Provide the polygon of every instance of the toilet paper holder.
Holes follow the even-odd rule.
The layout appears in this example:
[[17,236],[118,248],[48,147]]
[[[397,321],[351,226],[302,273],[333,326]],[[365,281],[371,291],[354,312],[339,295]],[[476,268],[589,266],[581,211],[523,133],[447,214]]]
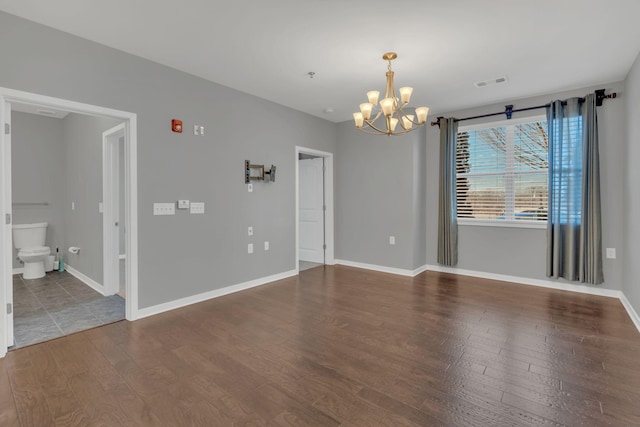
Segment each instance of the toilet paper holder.
[[74,246],[72,246],[68,248],[68,252],[74,254],[78,254],[80,251],[80,247]]

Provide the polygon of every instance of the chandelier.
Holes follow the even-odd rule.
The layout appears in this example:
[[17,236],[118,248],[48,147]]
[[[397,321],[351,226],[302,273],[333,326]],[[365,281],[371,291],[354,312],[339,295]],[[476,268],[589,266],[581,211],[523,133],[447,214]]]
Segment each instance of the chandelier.
[[[396,96],[394,85],[394,73],[391,68],[391,61],[397,58],[396,52],[387,52],[381,58],[388,62],[387,81],[384,99],[380,100],[378,108],[379,91],[371,91],[367,92],[368,102],[360,104],[360,112],[353,113],[356,128],[366,133],[373,134],[396,135],[401,135],[409,132],[424,124],[426,121],[429,108],[425,107],[421,107],[415,108],[415,114],[407,114],[404,109],[409,103],[413,88],[409,87],[403,87],[399,88],[400,98]],[[385,129],[381,127],[382,120],[376,126],[375,122],[382,116],[384,117]],[[396,131],[399,123],[400,128]]]

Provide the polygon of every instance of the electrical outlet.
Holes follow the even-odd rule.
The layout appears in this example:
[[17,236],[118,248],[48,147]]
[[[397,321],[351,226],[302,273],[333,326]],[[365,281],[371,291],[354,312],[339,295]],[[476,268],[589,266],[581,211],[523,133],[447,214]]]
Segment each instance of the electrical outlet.
[[253,227],[251,226],[249,226],[247,230],[248,237],[249,236],[253,236]]
[[178,209],[189,209],[190,205],[190,204],[189,200],[179,200],[178,203]]
[[254,250],[253,245],[254,244],[250,243],[248,245],[248,253],[251,254],[252,254]]
[[154,203],[153,208],[153,215],[175,215],[175,203]]
[[204,214],[205,212],[205,203],[203,202],[191,202],[190,205],[190,213],[193,214]]
[[616,259],[616,248],[606,248],[606,258],[609,259]]
[[269,243],[270,242],[266,241],[264,243],[264,250],[267,251],[269,250]]
[[389,244],[391,245],[395,245],[396,242],[395,237],[396,236],[389,236]]

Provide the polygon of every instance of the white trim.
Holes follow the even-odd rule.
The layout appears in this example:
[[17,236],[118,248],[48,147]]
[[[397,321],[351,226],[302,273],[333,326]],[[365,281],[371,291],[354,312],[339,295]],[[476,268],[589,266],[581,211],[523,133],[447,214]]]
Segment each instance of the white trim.
[[[52,97],[0,87],[0,115],[5,123],[6,114],[11,112],[6,103],[18,103],[34,105],[46,108],[53,108],[87,115],[111,117],[125,121],[125,180],[127,184],[125,190],[125,224],[127,228],[125,247],[128,261],[126,265],[126,320],[135,320],[138,316],[138,252],[137,177],[137,115],[134,113]],[[11,296],[11,277],[12,265],[9,258],[12,244],[10,227],[0,227],[0,244],[4,245],[7,254],[0,262],[0,307],[4,307]],[[7,139],[2,128],[0,135],[0,161],[3,171],[3,177],[0,181],[0,190],[3,194],[0,198],[0,215],[11,212],[10,182],[3,178],[10,170],[5,163],[10,167],[10,152],[5,152],[9,144],[4,144]],[[5,317],[0,315],[0,358],[6,356],[6,351],[10,344],[9,326]]]
[[104,286],[79,271],[68,264],[65,264],[64,267],[67,272],[71,275],[75,277],[102,295],[106,296]]
[[470,276],[508,282],[512,282],[522,284],[575,292],[601,296],[619,298],[621,291],[602,288],[600,287],[593,287],[549,280],[528,278],[524,277],[499,274],[443,266],[437,265],[428,265],[427,270],[431,271],[448,273],[466,276]]
[[229,286],[176,300],[141,309],[138,312],[138,319],[158,314],[208,300],[252,288],[297,275],[299,273],[295,270],[291,270],[285,272],[265,277],[234,285]]
[[[4,126],[12,123],[11,112],[11,106],[7,100],[0,91],[0,166],[2,170],[0,174],[0,220],[2,224],[0,228],[0,244],[2,248],[0,252],[5,254],[0,261],[0,307],[5,308],[8,302],[13,302],[13,280],[9,273],[13,265],[13,244],[12,229],[13,219],[12,196],[12,169],[11,140],[13,129],[10,129],[9,134],[5,134]],[[4,357],[8,348],[14,345],[14,326],[13,311],[7,315],[3,309],[0,318],[0,357]],[[11,214],[11,220],[7,225],[4,218],[5,214]]]
[[[119,184],[120,180],[119,158],[120,151],[119,144],[120,138],[124,137],[126,129],[124,122],[102,133],[102,158],[103,180],[102,186],[103,208],[103,282],[105,295],[113,295],[119,291],[120,267],[119,257],[120,239],[119,227],[113,224],[122,222],[119,217],[120,209]],[[125,226],[121,223],[120,227]]]
[[640,317],[633,307],[624,294],[621,291],[620,300],[638,331],[640,332]]
[[14,275],[19,274],[23,274],[24,270],[24,267],[18,267],[20,268],[15,268],[14,267],[13,272],[12,274]]
[[399,275],[404,276],[413,277],[427,270],[428,266],[424,265],[414,270],[403,269],[378,265],[364,263],[340,259],[336,259],[335,264],[359,268],[381,272]]
[[336,265],[334,245],[335,238],[334,231],[334,182],[333,178],[334,162],[334,157],[333,153],[297,146],[295,148],[295,270],[297,275],[299,272],[299,175],[299,156],[301,153],[323,157],[325,160],[325,175],[324,183],[326,212],[325,213],[325,242],[326,246],[325,255],[325,265]]

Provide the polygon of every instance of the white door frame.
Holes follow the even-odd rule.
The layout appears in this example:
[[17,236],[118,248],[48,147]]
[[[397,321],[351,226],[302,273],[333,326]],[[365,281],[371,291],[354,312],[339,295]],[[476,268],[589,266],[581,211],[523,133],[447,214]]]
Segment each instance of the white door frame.
[[[138,263],[137,198],[137,115],[133,113],[36,94],[0,87],[0,115],[3,119],[3,129],[8,107],[13,102],[34,105],[47,108],[54,108],[87,115],[112,117],[123,121],[125,129],[125,226],[127,231],[125,244],[127,256],[126,271],[126,319],[131,321],[138,318]],[[0,264],[0,311],[9,304],[9,289],[12,290],[12,226],[4,223],[0,229],[0,239],[3,249]],[[10,140],[2,129],[0,133],[0,163],[3,167],[1,183],[0,213],[4,218],[5,214],[12,214],[11,199]],[[4,357],[10,344],[8,330],[8,316],[0,314],[0,357]]]
[[125,124],[122,123],[102,133],[102,143],[103,191],[102,195],[103,211],[103,287],[105,296],[116,294],[119,290],[120,268],[120,247],[119,243],[120,237],[119,228],[124,226],[120,219],[120,190],[119,186],[120,178],[119,144],[121,138],[126,138]]
[[[0,146],[0,163],[2,170],[0,181],[2,196],[0,199],[0,206],[8,207],[0,210],[2,216],[1,220],[3,225],[0,228],[0,241],[2,245],[2,251],[0,251],[4,255],[0,261],[0,271],[5,271],[9,272],[9,280],[8,285],[0,287],[0,313],[7,313],[7,315],[0,315],[0,328],[6,332],[6,346],[0,345],[0,356],[2,356],[2,350],[14,345],[14,333],[13,304],[10,311],[7,302],[13,302],[13,282],[12,277],[13,267],[12,214],[11,157],[11,131],[7,134],[5,130],[5,123],[11,124],[11,107],[9,103],[0,98],[0,118],[2,118],[2,125],[0,125],[0,138],[3,142]],[[8,311],[3,311],[6,306]],[[2,323],[6,318],[6,324]]]
[[299,146],[295,146],[295,151],[295,267],[296,273],[299,273],[299,156],[301,153],[325,158],[324,186],[326,211],[325,212],[325,222],[324,226],[326,250],[325,251],[325,265],[335,265],[334,246],[334,212],[333,159],[333,153],[316,150]]

